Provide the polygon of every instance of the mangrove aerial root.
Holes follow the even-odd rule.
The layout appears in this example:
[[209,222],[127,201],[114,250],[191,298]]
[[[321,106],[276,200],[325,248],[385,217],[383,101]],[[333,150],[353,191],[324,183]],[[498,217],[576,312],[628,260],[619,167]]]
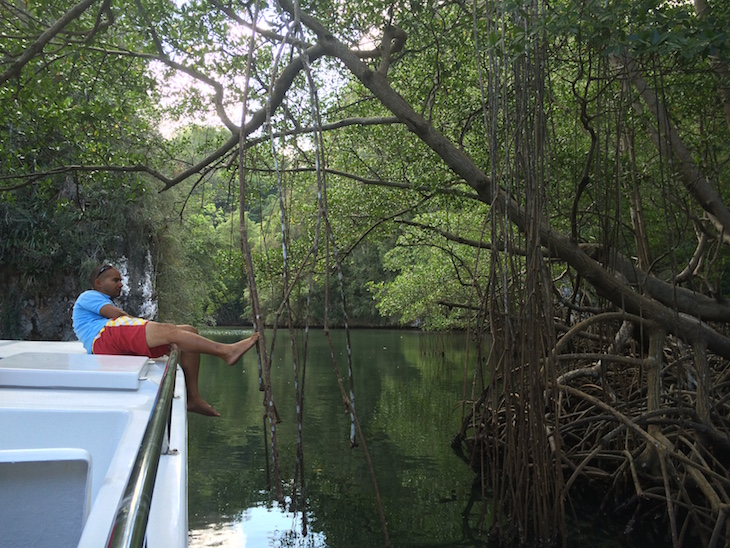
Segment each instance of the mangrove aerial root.
[[[556,488],[569,516],[572,509],[593,500],[598,515],[608,515],[623,522],[623,534],[628,538],[652,536],[658,544],[670,546],[729,546],[730,538],[730,363],[707,353],[701,345],[689,347],[651,325],[641,330],[645,339],[637,339],[628,321],[608,313],[602,321],[594,321],[576,330],[565,330],[542,369],[550,359],[557,373],[543,382],[542,410],[504,379],[510,375],[499,369],[479,398],[473,402],[453,443],[476,472],[484,492],[496,484],[501,488],[489,495],[497,508],[508,507],[516,478],[502,474],[505,455],[515,451],[515,424],[529,413],[542,413],[540,420],[545,427],[541,434],[532,426],[530,448],[538,461],[542,446],[548,449],[555,464],[563,471]],[[545,489],[537,461],[534,469],[529,465],[522,479],[536,489]]]

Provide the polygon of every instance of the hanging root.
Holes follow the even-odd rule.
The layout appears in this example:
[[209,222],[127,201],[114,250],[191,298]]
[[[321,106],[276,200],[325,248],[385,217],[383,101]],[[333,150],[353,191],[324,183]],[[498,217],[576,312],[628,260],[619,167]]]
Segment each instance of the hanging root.
[[[593,321],[576,331],[569,330],[569,340],[560,340],[551,358],[560,366],[555,384],[545,394],[546,439],[563,471],[562,500],[574,508],[595,502],[594,516],[608,515],[623,522],[624,535],[630,540],[652,536],[655,542],[673,546],[730,546],[730,473],[730,365],[725,361],[707,356],[701,345],[689,348],[650,325],[641,326],[649,341],[630,339],[628,322],[607,314],[605,322]],[[495,469],[504,470],[500,459],[509,445],[509,417],[513,401],[503,393],[497,397],[484,397],[475,404],[454,444],[467,451],[471,464],[489,488],[488,479]],[[500,493],[494,494],[500,503],[510,504]],[[490,389],[499,385],[495,378]]]

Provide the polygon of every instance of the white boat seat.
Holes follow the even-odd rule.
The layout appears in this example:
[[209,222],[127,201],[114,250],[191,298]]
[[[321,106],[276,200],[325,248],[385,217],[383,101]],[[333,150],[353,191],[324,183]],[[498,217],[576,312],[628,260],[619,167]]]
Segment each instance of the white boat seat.
[[65,354],[42,352],[22,352],[0,359],[0,386],[11,387],[58,388],[138,390],[140,381],[144,376],[149,358],[142,356],[92,355],[75,353]]
[[0,516],[0,543],[6,546],[25,546],[37,548],[73,548],[78,544],[89,512],[91,492],[91,456],[88,451],[77,448],[56,448],[48,449],[0,450],[0,506],[3,510]]

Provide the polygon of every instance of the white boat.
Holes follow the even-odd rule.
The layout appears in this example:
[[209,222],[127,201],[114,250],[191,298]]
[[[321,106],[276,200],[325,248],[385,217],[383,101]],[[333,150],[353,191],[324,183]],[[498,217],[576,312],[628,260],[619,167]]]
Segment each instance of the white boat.
[[[80,342],[45,342],[0,340],[0,547],[15,548],[98,548],[106,546],[146,546],[150,548],[172,548],[188,545],[187,486],[187,419],[184,377],[178,366],[171,366],[170,375],[165,376],[167,358],[151,360],[145,357],[87,355]],[[177,363],[176,351],[172,351],[170,363]]]

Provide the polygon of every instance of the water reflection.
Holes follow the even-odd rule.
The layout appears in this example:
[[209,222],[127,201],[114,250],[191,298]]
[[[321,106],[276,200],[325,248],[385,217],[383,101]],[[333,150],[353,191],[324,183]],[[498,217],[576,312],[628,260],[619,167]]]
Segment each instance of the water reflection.
[[246,509],[234,521],[221,523],[211,523],[207,527],[199,529],[191,529],[189,533],[189,546],[194,547],[209,547],[216,546],[253,548],[268,546],[296,546],[316,548],[327,546],[323,535],[319,533],[310,534],[305,537],[297,532],[298,524],[301,520],[301,513],[294,513],[275,505],[271,508],[259,506]]
[[[303,433],[306,522],[302,520],[301,506],[280,508],[267,488],[267,461],[263,433],[263,399],[258,387],[256,356],[251,353],[231,369],[214,359],[201,364],[201,392],[221,413],[219,420],[190,415],[189,436],[190,547],[233,546],[263,546],[370,547],[384,544],[372,483],[362,449],[349,447],[350,418],[345,413],[324,334],[314,331],[310,338],[305,384]],[[467,505],[473,476],[465,464],[454,455],[448,444],[459,426],[465,361],[464,334],[437,335],[402,331],[370,330],[352,332],[353,362],[357,412],[373,462],[393,546],[455,545],[465,543],[462,512]],[[274,396],[282,421],[277,427],[284,492],[291,496],[294,477],[297,431],[293,373],[288,333],[279,333],[272,372]],[[335,331],[335,348],[342,372],[346,370],[344,335]],[[233,340],[246,334],[229,330],[217,334],[223,340]]]

